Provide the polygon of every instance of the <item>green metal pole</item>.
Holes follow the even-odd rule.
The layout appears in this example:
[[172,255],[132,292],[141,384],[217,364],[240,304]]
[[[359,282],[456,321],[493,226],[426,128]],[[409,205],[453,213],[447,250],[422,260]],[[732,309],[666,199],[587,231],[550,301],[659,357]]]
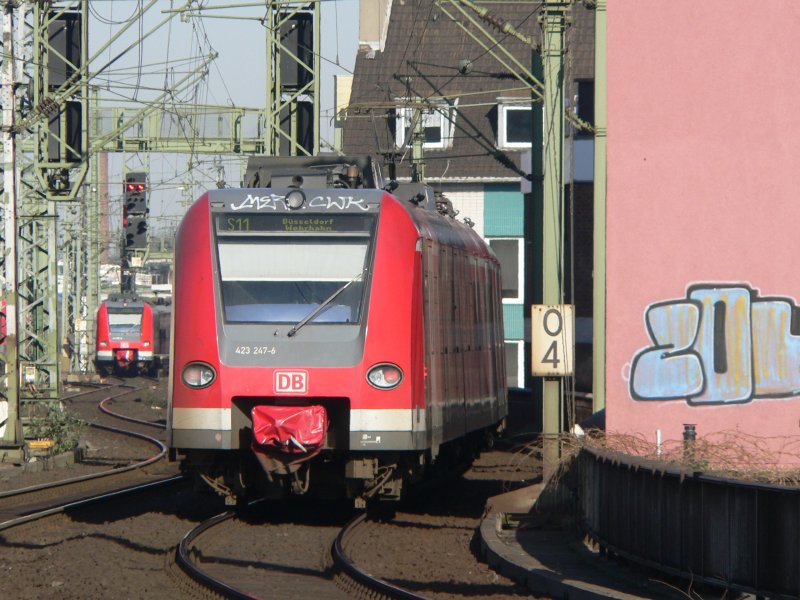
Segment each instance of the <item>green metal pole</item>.
[[424,142],[424,136],[423,115],[421,109],[414,107],[413,112],[411,131],[412,139],[412,182],[425,183]]
[[266,23],[265,32],[265,69],[266,73],[265,100],[265,111],[263,135],[264,137],[264,154],[271,156],[277,155],[277,151],[274,146],[276,134],[275,133],[277,126],[275,116],[275,109],[277,102],[276,97],[277,93],[276,88],[278,75],[273,64],[274,46],[274,21],[271,11],[272,11],[271,2],[268,2],[268,9],[270,12],[270,21]]
[[[88,373],[91,368],[91,360],[95,343],[94,318],[100,299],[100,280],[99,276],[101,251],[100,196],[101,179],[100,174],[100,157],[98,153],[92,157],[90,168],[90,177],[87,189],[88,205],[86,213],[87,223],[87,274],[88,278],[86,290],[85,313],[80,316],[83,319],[81,341],[75,340],[76,349],[80,357],[81,372]],[[90,97],[95,114],[97,110],[98,96],[96,87]]]
[[[543,125],[544,106],[542,102],[532,95],[531,115],[532,133],[531,160],[531,193],[525,208],[525,238],[526,292],[525,305],[529,311],[532,307],[543,303],[544,262],[542,253],[543,245],[543,211],[544,197],[543,182],[544,178],[543,167],[544,132]],[[542,416],[543,389],[538,380],[532,379],[532,339],[527,339],[525,355],[529,358],[527,366],[526,386],[532,390],[531,398],[534,408]],[[540,80],[544,79],[541,49],[538,45],[531,53],[532,72]]]
[[[84,311],[88,280],[86,268],[87,244],[86,218],[85,214],[88,208],[89,201],[86,186],[84,186],[83,199],[79,206],[77,226],[75,233],[75,270],[76,274],[74,292],[75,293],[72,332],[62,329],[62,357],[68,359],[62,361],[62,365],[68,365],[68,374],[61,373],[62,382],[69,373],[80,373],[80,362],[78,354],[74,351],[75,347],[80,344],[80,338],[82,334],[81,322]],[[62,323],[62,328],[66,327],[66,323]]]
[[[564,129],[563,74],[564,36],[569,3],[557,0],[547,0],[542,7],[544,90],[545,131],[544,157],[543,258],[544,262],[543,295],[543,304],[561,304],[563,297],[563,233],[563,151]],[[549,479],[557,468],[560,454],[558,437],[561,431],[562,397],[562,388],[560,379],[545,379],[543,383],[543,443],[544,479]]]
[[[68,205],[62,204],[62,210],[59,216],[62,232],[62,242],[60,246],[61,278],[61,301],[59,325],[59,333],[63,341],[75,329],[76,303],[79,296],[78,288],[80,284],[80,275],[77,271],[77,255],[79,251],[78,235],[79,229],[76,222],[76,205],[72,203]],[[65,365],[62,359],[61,363],[62,369]]]
[[321,11],[320,2],[314,3],[313,20],[313,44],[314,52],[313,57],[312,90],[313,112],[312,121],[314,129],[312,155],[317,156],[320,151],[320,111],[321,69],[321,29],[322,25],[321,18]]
[[593,412],[605,409],[606,400],[605,395],[606,289],[606,207],[607,179],[606,162],[607,140],[607,105],[606,54],[607,50],[606,27],[606,0],[597,0],[595,13],[595,114],[594,169],[593,281]]
[[21,454],[22,435],[19,414],[19,375],[17,271],[16,140],[15,130],[16,108],[15,87],[14,16],[15,6],[10,3],[4,3],[3,10],[2,116],[3,166],[3,219],[4,223],[3,274],[3,298],[5,302],[6,329],[4,343],[0,349],[0,357],[3,363],[3,380],[0,389],[0,420],[5,422],[0,428],[0,445],[3,449],[3,456],[13,453],[15,457]]

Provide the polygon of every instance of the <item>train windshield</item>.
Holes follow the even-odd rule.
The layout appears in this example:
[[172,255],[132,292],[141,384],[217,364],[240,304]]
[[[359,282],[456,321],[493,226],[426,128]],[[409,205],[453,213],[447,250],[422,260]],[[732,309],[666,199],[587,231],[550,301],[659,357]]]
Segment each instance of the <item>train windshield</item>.
[[364,277],[359,277],[366,270],[369,251],[369,238],[365,236],[319,236],[298,238],[289,237],[239,238],[220,238],[219,243],[219,258],[222,296],[225,319],[229,322],[246,322],[297,323],[324,304],[311,320],[315,323],[356,323],[360,318],[364,294]]
[[143,308],[108,308],[108,320],[110,333],[127,334],[141,334]]

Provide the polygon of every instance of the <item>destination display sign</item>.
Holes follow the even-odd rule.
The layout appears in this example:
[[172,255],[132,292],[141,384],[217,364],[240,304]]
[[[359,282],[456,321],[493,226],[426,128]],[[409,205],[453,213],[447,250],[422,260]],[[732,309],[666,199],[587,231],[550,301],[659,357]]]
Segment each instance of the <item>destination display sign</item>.
[[335,214],[313,215],[271,214],[262,214],[221,213],[216,215],[216,224],[218,233],[277,232],[309,233],[344,232],[371,232],[374,221],[374,215]]

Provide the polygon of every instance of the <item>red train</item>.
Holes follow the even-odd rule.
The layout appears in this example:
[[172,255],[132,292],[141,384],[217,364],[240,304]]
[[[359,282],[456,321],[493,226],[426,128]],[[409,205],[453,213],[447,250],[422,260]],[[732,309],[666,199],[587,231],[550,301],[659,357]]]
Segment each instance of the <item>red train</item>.
[[182,456],[184,469],[195,473],[232,503],[250,496],[280,497],[288,493],[315,493],[353,498],[360,507],[370,499],[398,499],[405,484],[422,476],[430,467],[472,457],[489,438],[504,426],[507,407],[499,262],[472,228],[458,221],[421,185],[398,188],[394,193],[375,188],[369,160],[345,164],[319,158],[268,161],[249,178],[272,183],[269,188],[211,190],[189,209],[176,238],[173,340],[168,426],[172,459]]
[[168,368],[171,311],[168,305],[152,304],[131,293],[111,294],[98,308],[96,318],[95,342],[96,344],[95,367],[99,374],[133,375],[140,374],[155,375],[159,370]]

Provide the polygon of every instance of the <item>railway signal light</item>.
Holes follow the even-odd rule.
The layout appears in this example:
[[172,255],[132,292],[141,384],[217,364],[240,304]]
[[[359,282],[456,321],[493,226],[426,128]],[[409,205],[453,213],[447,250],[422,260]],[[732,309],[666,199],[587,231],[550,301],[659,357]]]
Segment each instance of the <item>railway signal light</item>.
[[144,172],[128,172],[125,178],[123,193],[123,211],[125,215],[136,214],[145,214],[148,212],[147,199],[147,174]]
[[123,183],[123,209],[124,249],[145,249],[147,245],[147,215],[148,211],[147,190],[147,172],[128,172]]
[[127,215],[125,219],[124,230],[125,239],[124,244],[124,249],[143,249],[147,247],[147,223],[145,215]]

